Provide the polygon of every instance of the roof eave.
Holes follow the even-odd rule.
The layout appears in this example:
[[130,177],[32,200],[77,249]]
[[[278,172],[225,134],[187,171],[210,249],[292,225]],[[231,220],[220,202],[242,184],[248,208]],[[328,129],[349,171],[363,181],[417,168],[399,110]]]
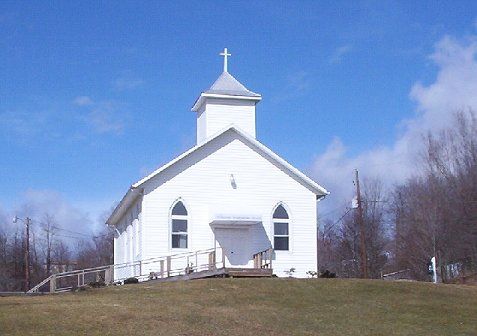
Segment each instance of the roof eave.
[[124,213],[142,193],[143,190],[135,187],[131,186],[127,192],[123,197],[120,202],[116,207],[105,223],[110,226],[115,226]]
[[255,96],[233,95],[218,94],[206,93],[204,92],[198,97],[193,106],[191,109],[191,111],[197,112],[201,106],[202,106],[206,99],[206,98],[225,99],[246,100],[259,102],[262,98],[260,95]]
[[278,162],[287,168],[291,172],[305,183],[316,195],[320,198],[327,196],[329,192],[309,177],[296,168],[284,159],[282,158],[267,147],[255,139],[249,136],[248,134],[234,126],[233,127],[234,129],[252,144],[257,146],[272,159]]

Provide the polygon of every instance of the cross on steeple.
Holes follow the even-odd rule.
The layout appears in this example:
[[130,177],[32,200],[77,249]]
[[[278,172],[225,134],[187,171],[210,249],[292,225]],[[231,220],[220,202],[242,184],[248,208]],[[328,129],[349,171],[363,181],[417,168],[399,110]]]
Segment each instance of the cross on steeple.
[[224,48],[224,51],[218,55],[225,57],[224,58],[224,70],[222,71],[227,72],[228,72],[228,61],[227,57],[232,55],[230,53],[229,55],[227,48]]

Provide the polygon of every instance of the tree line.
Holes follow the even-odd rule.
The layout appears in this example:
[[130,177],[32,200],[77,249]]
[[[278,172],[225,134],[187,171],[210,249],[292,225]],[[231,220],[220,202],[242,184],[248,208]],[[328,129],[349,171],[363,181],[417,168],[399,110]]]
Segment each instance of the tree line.
[[62,224],[58,222],[53,214],[45,213],[38,219],[33,219],[30,223],[28,268],[29,278],[28,284],[25,277],[27,261],[25,257],[26,245],[26,239],[25,218],[17,221],[15,229],[7,231],[7,223],[1,223],[8,219],[0,219],[0,286],[0,291],[24,291],[46,278],[51,274],[76,269],[80,269],[111,264],[113,263],[113,232],[106,228],[96,236],[74,231],[63,229]]
[[423,135],[421,140],[422,150],[416,161],[416,169],[413,176],[401,183],[387,187],[377,178],[364,178],[362,202],[364,233],[361,233],[356,209],[342,208],[343,217],[336,221],[325,220],[320,223],[318,242],[318,264],[321,271],[329,270],[341,277],[359,277],[363,275],[360,268],[362,255],[360,247],[361,234],[364,234],[368,273],[370,278],[379,278],[382,274],[400,271],[407,271],[410,277],[417,280],[429,280],[429,261],[435,255],[437,262],[437,270],[442,281],[449,281],[453,277],[468,272],[477,272],[477,122],[475,112],[469,110],[456,113],[451,124],[444,130]]

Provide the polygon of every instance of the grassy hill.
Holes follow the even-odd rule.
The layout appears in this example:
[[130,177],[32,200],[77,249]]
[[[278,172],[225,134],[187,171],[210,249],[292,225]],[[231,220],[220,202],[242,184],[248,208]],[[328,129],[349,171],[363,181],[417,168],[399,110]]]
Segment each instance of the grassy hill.
[[84,292],[35,297],[10,297],[0,298],[0,335],[255,335],[471,335],[477,335],[477,288],[457,285],[435,285],[427,283],[416,283],[328,279],[211,279],[171,283],[148,283],[90,290]]

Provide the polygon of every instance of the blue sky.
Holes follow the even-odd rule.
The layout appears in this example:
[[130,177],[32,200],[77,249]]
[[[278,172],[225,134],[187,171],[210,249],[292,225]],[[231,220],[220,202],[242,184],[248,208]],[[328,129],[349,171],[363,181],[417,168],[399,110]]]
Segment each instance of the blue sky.
[[[222,59],[217,55],[225,46],[232,53],[228,70],[250,89],[264,96],[257,110],[257,132],[259,140],[336,194],[323,205],[332,209],[348,197],[354,166],[371,175],[387,175],[390,168],[385,164],[393,161],[395,171],[409,171],[410,156],[402,149],[421,124],[424,130],[439,128],[447,119],[442,116],[452,109],[475,104],[472,97],[451,98],[438,106],[449,106],[443,113],[432,103],[444,99],[438,85],[447,89],[450,98],[458,72],[475,71],[476,1],[443,1],[287,2],[267,1],[245,2],[126,2],[47,2],[1,1],[0,9],[0,212],[9,214],[19,210],[25,202],[64,209],[66,223],[71,220],[67,214],[76,213],[75,221],[65,225],[72,227],[96,222],[98,215],[120,199],[129,185],[193,145],[195,141],[195,114],[189,110],[199,93],[210,86],[222,71]],[[466,62],[454,61],[463,55],[470,55]]]

